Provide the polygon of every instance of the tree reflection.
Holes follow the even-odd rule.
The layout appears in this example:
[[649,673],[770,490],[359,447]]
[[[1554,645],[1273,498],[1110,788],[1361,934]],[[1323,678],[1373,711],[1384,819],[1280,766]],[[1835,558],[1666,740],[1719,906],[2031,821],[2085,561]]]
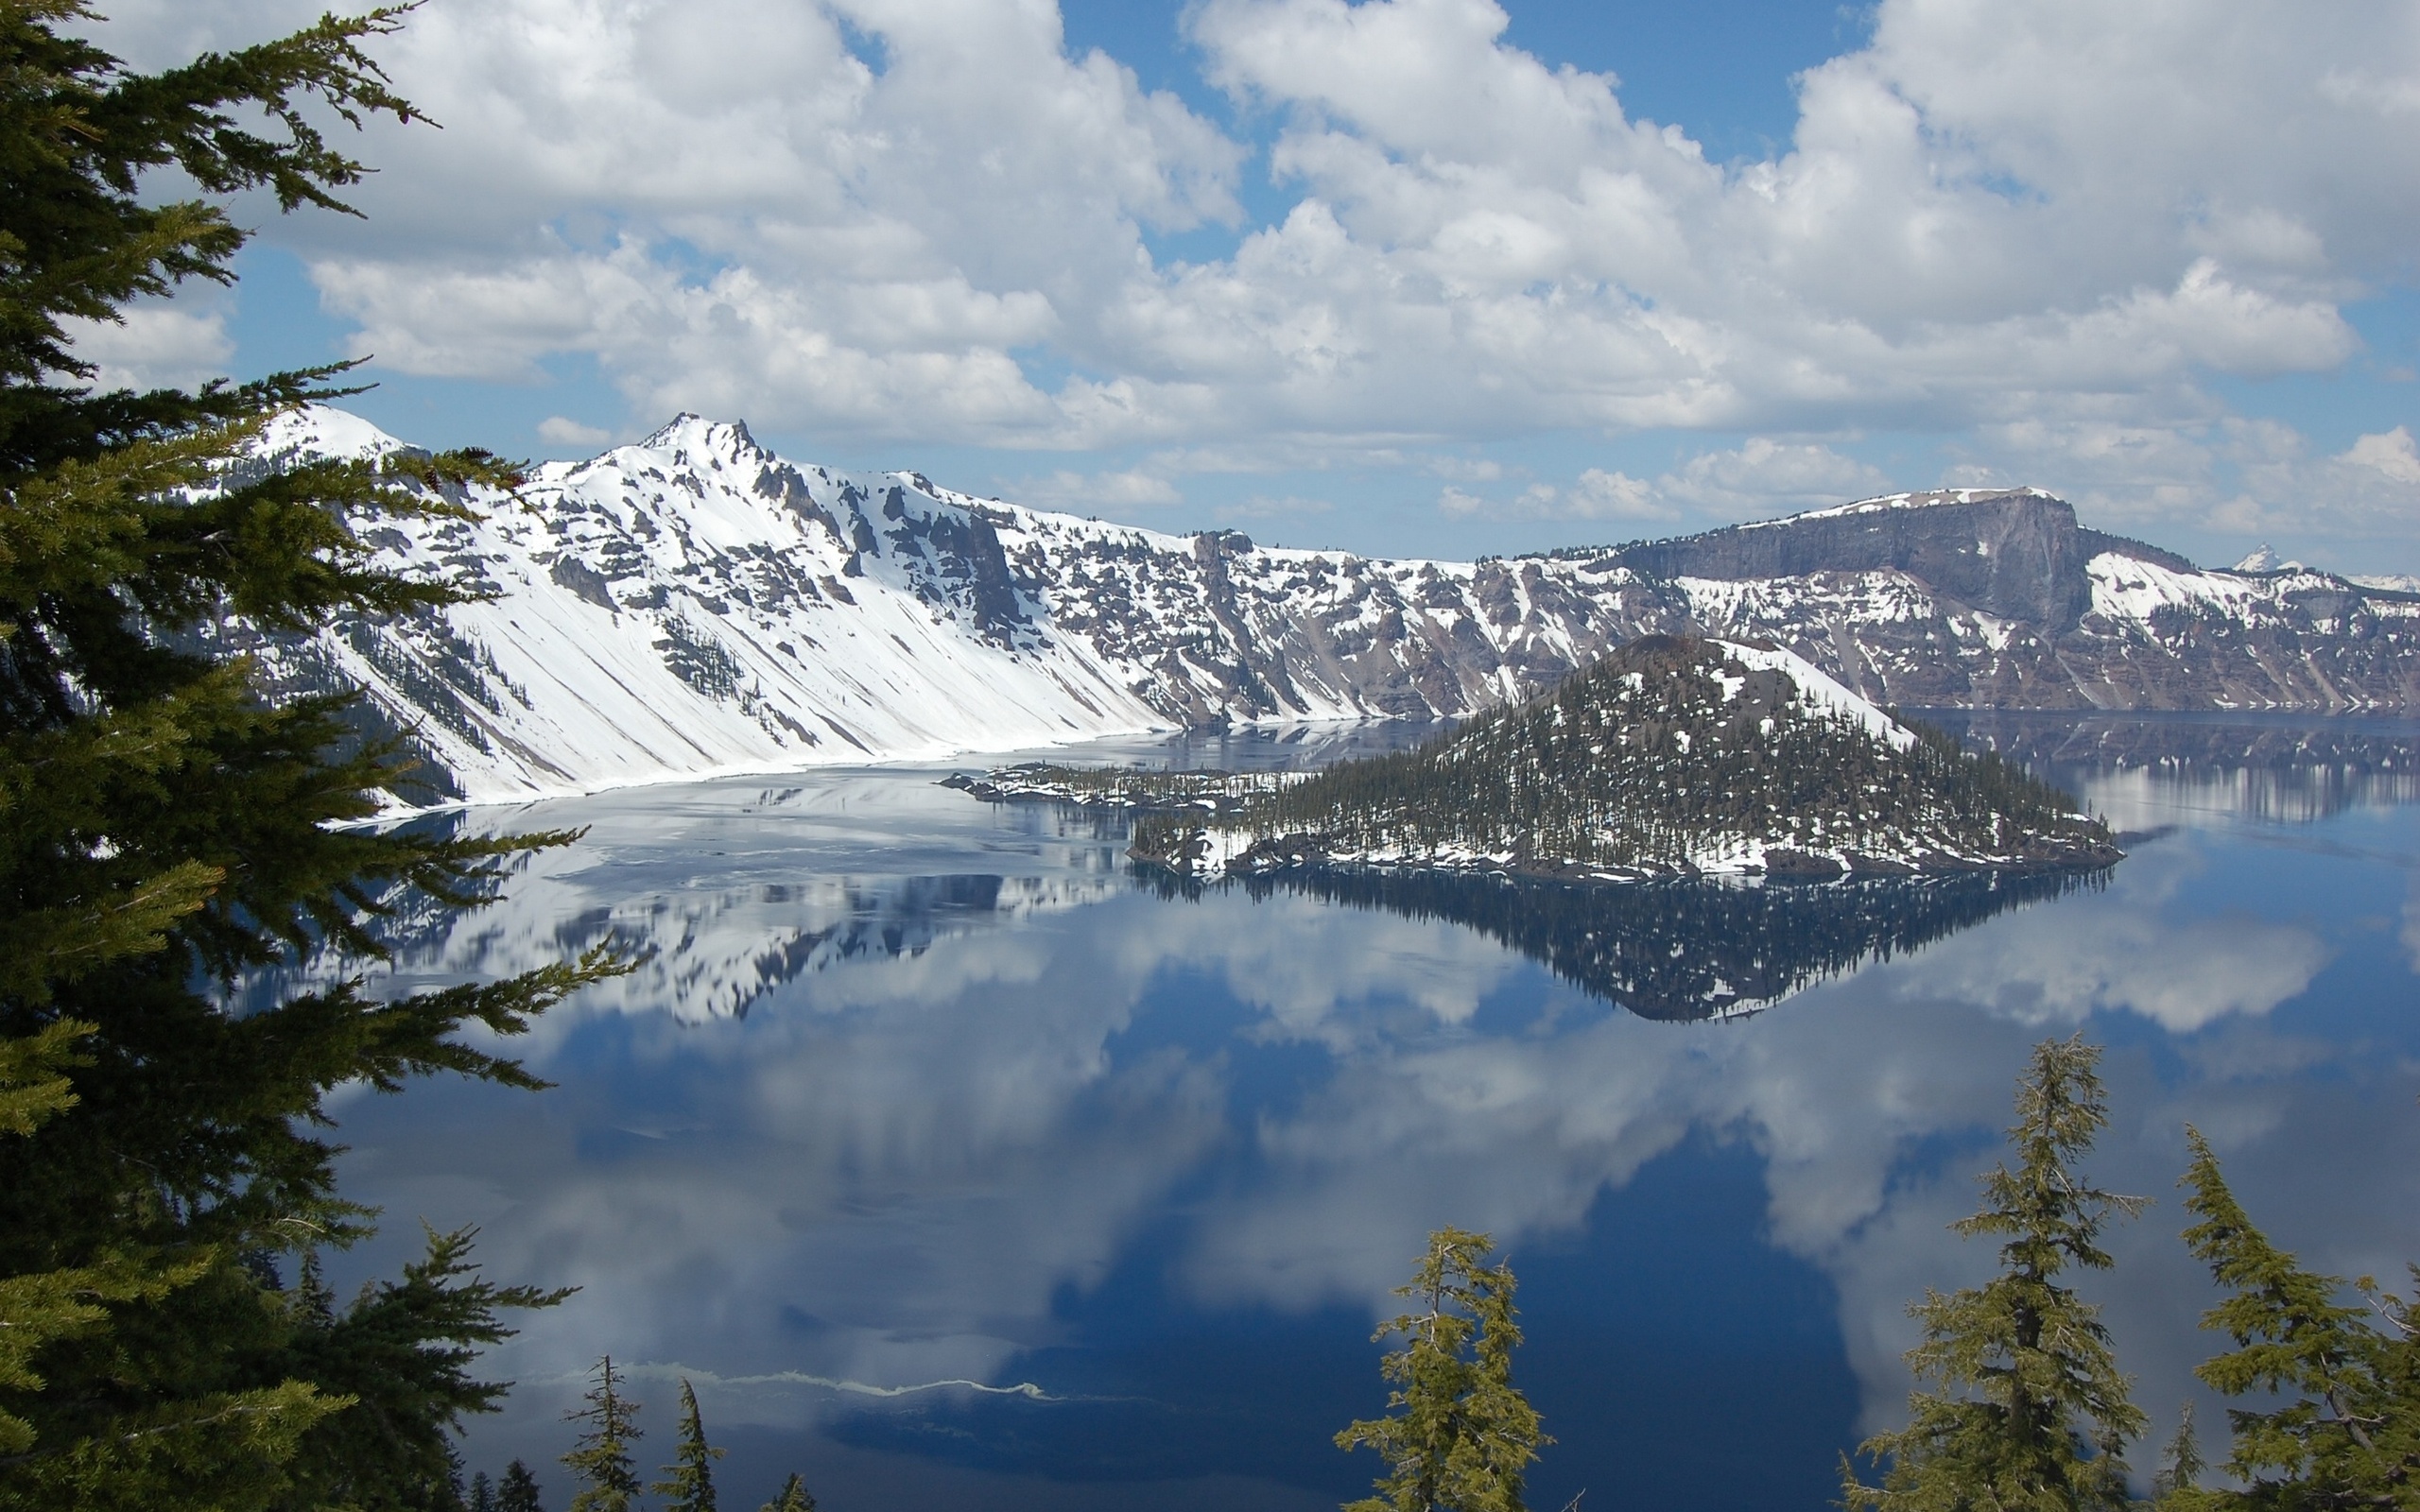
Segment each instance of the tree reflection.
[[[1391,911],[1418,920],[1442,919],[1479,932],[1547,966],[1559,977],[1646,1019],[1688,1022],[1750,1011],[1821,980],[1921,948],[2019,905],[2107,885],[2108,869],[2030,872],[1991,871],[1922,879],[1866,879],[1802,885],[1693,880],[1611,885],[1375,868],[1290,872],[1230,883],[1263,900],[1278,889],[1356,908]],[[1164,893],[1183,890],[1173,879],[1160,884]]]

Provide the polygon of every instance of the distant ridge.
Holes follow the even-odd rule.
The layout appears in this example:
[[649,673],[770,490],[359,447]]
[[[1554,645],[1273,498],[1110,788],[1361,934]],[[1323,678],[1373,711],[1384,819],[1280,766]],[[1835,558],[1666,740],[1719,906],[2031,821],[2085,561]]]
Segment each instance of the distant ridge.
[[[917,472],[845,472],[781,459],[739,425],[683,415],[641,441],[579,463],[544,463],[518,499],[475,498],[486,520],[372,524],[370,538],[390,564],[469,576],[493,600],[393,621],[353,620],[306,642],[225,628],[289,688],[364,688],[372,725],[402,737],[424,765],[406,801],[493,801],[718,773],[1021,748],[1115,733],[1250,722],[1463,715],[1537,693],[1638,634],[1677,633],[1772,641],[1876,703],[1966,708],[2407,710],[2420,705],[2420,598],[2324,574],[2202,572],[2172,554],[2082,527],[2066,503],[2033,490],[1893,496],[1672,541],[1465,564],[1262,547],[1235,531],[1181,536],[1040,511],[941,489]],[[405,445],[353,416],[315,407],[272,425],[254,466],[312,452],[371,456]]]

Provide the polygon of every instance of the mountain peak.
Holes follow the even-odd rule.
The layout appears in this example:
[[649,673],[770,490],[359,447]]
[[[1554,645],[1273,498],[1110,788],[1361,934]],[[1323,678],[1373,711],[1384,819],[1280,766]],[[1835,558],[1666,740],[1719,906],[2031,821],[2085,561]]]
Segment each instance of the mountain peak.
[[298,455],[335,460],[370,460],[414,449],[365,419],[316,402],[276,414],[265,423],[254,448],[255,455],[271,458]]
[[2261,574],[2306,570],[2304,564],[2299,561],[2284,558],[2266,541],[2234,564],[2233,572]]
[[765,458],[772,455],[756,441],[744,420],[714,421],[689,411],[682,411],[638,443],[638,449],[655,451],[701,452],[709,455],[740,458]]

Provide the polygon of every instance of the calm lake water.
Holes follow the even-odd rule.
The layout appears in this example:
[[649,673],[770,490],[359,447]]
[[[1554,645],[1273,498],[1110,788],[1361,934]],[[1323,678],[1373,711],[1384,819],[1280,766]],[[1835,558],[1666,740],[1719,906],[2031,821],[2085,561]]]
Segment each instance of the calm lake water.
[[[601,1352],[630,1367],[651,1466],[668,1456],[680,1377],[694,1382],[722,1462],[723,1504],[751,1509],[796,1468],[827,1509],[1321,1508],[1364,1492],[1378,1465],[1329,1440],[1384,1402],[1370,1330],[1435,1226],[1490,1230],[1515,1264],[1528,1336],[1516,1371],[1556,1438],[1531,1477],[1532,1507],[1820,1510],[1837,1495],[1836,1454],[1899,1410],[1910,1297],[1979,1280],[1994,1257],[1947,1232],[1996,1153],[2014,1076],[2033,1041],[2080,1030],[2104,1045],[2115,1118],[2092,1174],[2158,1203],[2116,1236],[2117,1272],[2092,1281],[2163,1441],[2209,1339],[2194,1323],[2214,1294],[2176,1242],[2186,1123],[2208,1134],[2257,1220],[2316,1265],[2388,1276],[2420,1249],[2420,816],[2410,725],[2180,720],[1978,721],[1968,734],[2025,755],[2136,835],[2111,874],[2057,885],[1569,890],[1409,884],[1170,893],[1129,872],[1120,822],[1046,807],[994,808],[935,784],[948,768],[846,771],[647,789],[445,820],[484,829],[588,827],[580,845],[529,860],[495,909],[403,921],[402,985],[511,971],[612,936],[654,953],[639,973],[552,1012],[518,1048],[557,1088],[537,1096],[447,1081],[338,1099],[348,1193],[384,1207],[388,1232],[344,1268],[391,1270],[424,1220],[482,1226],[479,1253],[497,1278],[582,1288],[487,1362],[519,1387],[465,1445],[474,1469],[527,1458],[557,1511],[569,1502],[562,1414]],[[1321,760],[1404,733],[1371,731],[1080,749],[1076,758],[1236,765]]]

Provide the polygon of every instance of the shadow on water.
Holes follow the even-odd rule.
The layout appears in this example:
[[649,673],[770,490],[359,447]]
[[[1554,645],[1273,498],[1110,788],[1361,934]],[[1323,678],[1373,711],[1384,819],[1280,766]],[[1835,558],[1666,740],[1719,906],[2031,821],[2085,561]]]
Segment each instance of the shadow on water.
[[[1280,891],[1365,910],[1392,912],[1419,921],[1443,920],[1480,933],[1545,965],[1560,978],[1646,1019],[1689,1022],[1750,1012],[1816,982],[1916,950],[2017,906],[2106,885],[2108,868],[2084,871],[1980,872],[1924,879],[1865,879],[1819,884],[1758,884],[1697,880],[1607,885],[1436,872],[1352,869],[1308,871],[1214,885],[1242,887],[1258,901]],[[1166,896],[1181,895],[1187,885],[1158,872],[1155,884]]]

